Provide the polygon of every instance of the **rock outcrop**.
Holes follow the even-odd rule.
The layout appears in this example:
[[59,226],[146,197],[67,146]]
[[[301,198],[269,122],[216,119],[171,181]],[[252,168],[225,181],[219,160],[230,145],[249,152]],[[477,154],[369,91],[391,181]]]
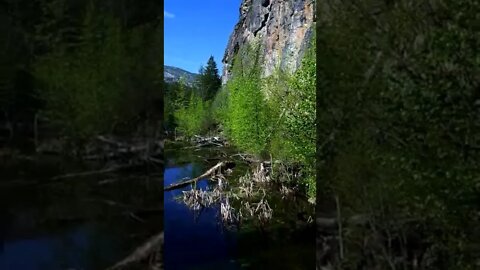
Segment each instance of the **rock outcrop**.
[[271,74],[275,68],[279,66],[283,69],[289,71],[293,71],[299,67],[305,49],[313,36],[315,29],[315,0],[243,0],[240,7],[240,18],[231,35],[222,61],[224,66],[222,77],[222,82],[226,83],[230,76],[232,61],[235,55],[243,46],[257,38],[262,46],[263,50],[262,52],[264,59],[263,76],[267,76]]

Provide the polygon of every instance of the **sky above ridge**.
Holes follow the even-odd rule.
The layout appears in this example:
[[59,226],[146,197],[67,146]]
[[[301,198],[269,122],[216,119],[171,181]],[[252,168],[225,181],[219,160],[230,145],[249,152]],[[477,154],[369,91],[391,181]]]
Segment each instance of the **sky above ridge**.
[[223,66],[221,62],[230,36],[239,17],[239,9],[241,0],[191,0],[187,1],[169,0],[165,0],[164,5],[164,64],[181,68],[190,72],[197,73],[202,65],[205,65],[209,57],[213,55],[218,68],[221,75],[222,67]]

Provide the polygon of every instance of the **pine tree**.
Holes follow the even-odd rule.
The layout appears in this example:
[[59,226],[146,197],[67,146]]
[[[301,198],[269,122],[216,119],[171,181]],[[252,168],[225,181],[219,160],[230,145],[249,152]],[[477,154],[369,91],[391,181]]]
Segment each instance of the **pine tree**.
[[198,78],[198,84],[201,96],[202,96],[203,100],[212,100],[215,96],[221,86],[221,79],[218,73],[218,69],[215,61],[212,55],[209,57],[206,67],[201,67],[199,73],[201,74]]

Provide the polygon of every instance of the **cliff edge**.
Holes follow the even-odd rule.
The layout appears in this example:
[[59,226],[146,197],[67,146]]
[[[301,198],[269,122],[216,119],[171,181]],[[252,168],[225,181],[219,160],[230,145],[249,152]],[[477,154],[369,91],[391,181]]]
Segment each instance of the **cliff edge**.
[[262,46],[263,50],[262,52],[264,59],[263,76],[269,76],[277,66],[287,71],[294,71],[299,67],[304,52],[315,31],[315,0],[243,0],[240,7],[240,13],[239,20],[235,27],[233,32],[230,37],[224,56],[222,60],[223,66],[222,82],[226,83],[230,77],[232,61],[235,55],[243,46],[257,38]]

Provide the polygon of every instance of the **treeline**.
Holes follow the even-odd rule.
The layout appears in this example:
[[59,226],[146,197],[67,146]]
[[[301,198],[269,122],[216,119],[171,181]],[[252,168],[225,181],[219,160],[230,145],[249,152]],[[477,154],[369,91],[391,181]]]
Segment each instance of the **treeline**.
[[1,126],[10,126],[10,134],[6,137],[15,138],[19,132],[32,139],[32,130],[36,118],[43,120],[53,127],[57,136],[62,136],[79,143],[97,134],[104,133],[122,133],[135,131],[147,119],[162,119],[162,108],[161,75],[162,65],[161,60],[162,34],[159,24],[160,6],[154,1],[144,1],[140,4],[127,0],[115,1],[59,0],[35,1],[13,1],[3,1],[0,16],[2,23],[2,51],[0,55],[0,109],[2,113]]
[[207,62],[206,66],[200,68],[196,81],[188,83],[182,77],[178,82],[164,84],[165,94],[165,122],[166,130],[171,132],[176,131],[185,136],[190,137],[196,134],[199,135],[204,134],[213,129],[214,122],[212,116],[212,110],[211,108],[213,100],[221,86],[221,80],[216,63],[212,55]]
[[[278,68],[274,74],[266,78],[261,77],[263,61],[261,54],[261,47],[255,43],[246,46],[239,51],[234,60],[231,79],[222,87],[218,84],[205,83],[205,73],[201,71],[198,88],[189,88],[181,84],[171,85],[166,98],[166,106],[170,106],[170,120],[175,122],[177,131],[189,137],[195,134],[222,133],[234,143],[240,150],[257,155],[261,159],[275,158],[290,164],[296,164],[301,167],[302,175],[302,180],[305,184],[310,197],[315,197],[315,151],[316,129],[315,118],[316,78],[315,41],[305,54],[301,67],[293,74],[285,72]],[[200,95],[203,91],[202,85],[215,85],[210,92],[214,95]],[[217,74],[216,68],[209,68],[214,65],[209,60],[206,70],[216,70],[210,74]]]
[[480,202],[479,168],[480,152],[480,103],[479,50],[480,40],[478,18],[480,7],[478,1],[451,0],[441,1],[344,1],[321,5],[317,30],[319,62],[318,134],[319,140],[319,197],[323,201],[316,206],[320,214],[332,211],[325,198],[337,197],[342,215],[346,220],[353,215],[363,215],[368,226],[362,227],[348,226],[344,224],[342,246],[336,248],[337,254],[335,262],[339,269],[478,269],[480,261],[480,218],[478,214]]

